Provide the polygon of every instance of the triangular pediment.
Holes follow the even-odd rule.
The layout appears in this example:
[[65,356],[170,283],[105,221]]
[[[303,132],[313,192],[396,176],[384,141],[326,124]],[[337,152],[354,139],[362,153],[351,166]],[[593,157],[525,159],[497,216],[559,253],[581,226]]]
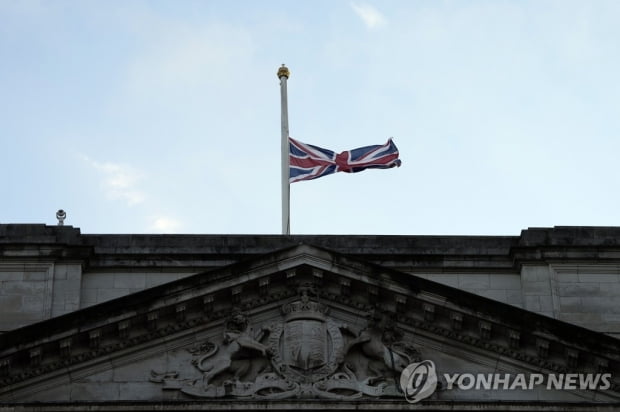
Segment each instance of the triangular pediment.
[[[459,402],[477,399],[516,401],[592,402],[620,400],[620,388],[617,381],[620,344],[617,339],[408,274],[355,259],[317,247],[303,244],[208,272],[195,275],[0,335],[0,402],[148,401],[152,402],[211,401],[338,400],[342,401],[401,402],[406,405],[400,382],[402,371],[412,364],[432,360],[440,385],[424,402]],[[593,376],[597,383],[583,388],[577,376],[564,383],[547,386],[550,374],[557,380],[570,374]],[[478,389],[467,389],[470,376],[485,375]],[[513,383],[520,373],[535,382],[534,388]]]

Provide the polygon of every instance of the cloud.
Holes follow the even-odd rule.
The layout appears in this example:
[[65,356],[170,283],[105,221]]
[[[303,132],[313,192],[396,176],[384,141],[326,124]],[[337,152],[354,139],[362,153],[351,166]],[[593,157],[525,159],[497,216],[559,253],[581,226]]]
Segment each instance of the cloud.
[[98,161],[79,153],[80,158],[101,175],[101,185],[104,195],[110,199],[123,202],[128,207],[139,206],[132,211],[143,223],[146,231],[158,233],[176,233],[184,226],[183,222],[175,217],[159,212],[163,206],[161,200],[142,189],[149,182],[144,182],[146,174],[142,171],[130,165],[118,163]]
[[144,178],[144,173],[130,166],[126,165],[108,162],[99,162],[92,159],[87,156],[83,155],[81,157],[92,167],[102,174],[102,185],[107,196],[112,199],[119,199],[125,202],[129,206],[140,204],[145,200],[146,196],[138,187],[138,183]]
[[373,29],[382,27],[386,25],[387,19],[376,9],[372,6],[367,4],[363,4],[351,3],[351,6],[356,14],[361,18],[363,22],[369,29]]
[[156,216],[151,219],[150,229],[157,232],[166,233],[176,232],[183,224],[178,220],[170,217],[164,216]]
[[157,21],[150,27],[143,30],[144,43],[127,67],[126,90],[132,96],[145,96],[149,99],[153,92],[159,97],[163,92],[168,96],[176,97],[195,94],[197,87],[205,93],[209,90],[218,89],[226,90],[238,78],[247,74],[247,68],[255,47],[251,35],[245,30],[231,26],[216,24],[197,26],[182,24],[172,21]]

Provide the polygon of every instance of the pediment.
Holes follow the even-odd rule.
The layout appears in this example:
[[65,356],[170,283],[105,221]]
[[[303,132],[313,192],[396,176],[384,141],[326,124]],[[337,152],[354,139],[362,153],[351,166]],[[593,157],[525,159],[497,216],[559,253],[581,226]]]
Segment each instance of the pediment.
[[[343,401],[402,402],[404,397],[400,383],[402,371],[412,364],[432,360],[439,382],[438,389],[423,402],[452,402],[476,399],[575,402],[620,401],[620,387],[617,381],[620,343],[614,338],[545,317],[408,274],[350,258],[327,250],[304,244],[203,273],[0,335],[0,402],[142,401],[215,401],[336,400]],[[548,376],[593,375],[597,383],[582,389],[578,381],[546,388]],[[457,377],[469,374],[501,379],[495,388],[479,382],[480,389],[469,390],[457,385]],[[511,386],[519,374],[544,377],[546,381],[533,387]],[[502,383],[506,375],[511,376],[508,386]]]

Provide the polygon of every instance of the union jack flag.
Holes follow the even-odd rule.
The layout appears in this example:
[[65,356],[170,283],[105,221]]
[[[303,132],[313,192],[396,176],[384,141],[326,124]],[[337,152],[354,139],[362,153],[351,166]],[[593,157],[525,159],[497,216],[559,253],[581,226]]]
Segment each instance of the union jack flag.
[[378,168],[382,169],[395,167],[399,167],[401,163],[398,150],[391,138],[383,145],[373,145],[342,152],[338,154],[330,150],[297,141],[289,137],[289,183],[314,179],[337,172],[355,173],[370,168]]

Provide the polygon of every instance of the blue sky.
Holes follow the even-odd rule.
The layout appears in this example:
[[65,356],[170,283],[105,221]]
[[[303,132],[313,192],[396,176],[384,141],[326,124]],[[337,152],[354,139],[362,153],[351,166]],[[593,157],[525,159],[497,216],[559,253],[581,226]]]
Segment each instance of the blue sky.
[[620,107],[620,2],[614,1],[181,1],[62,1],[0,0],[0,171],[5,176],[0,205],[0,223],[55,223],[55,210],[67,210],[67,222],[87,233],[280,233],[280,120],[278,66],[285,62],[292,72],[288,85],[291,137],[337,151],[384,142],[392,135],[404,162],[400,169],[372,170],[352,175],[342,173],[291,185],[291,231],[298,234],[517,235],[524,228],[563,225],[620,225],[619,165]]

